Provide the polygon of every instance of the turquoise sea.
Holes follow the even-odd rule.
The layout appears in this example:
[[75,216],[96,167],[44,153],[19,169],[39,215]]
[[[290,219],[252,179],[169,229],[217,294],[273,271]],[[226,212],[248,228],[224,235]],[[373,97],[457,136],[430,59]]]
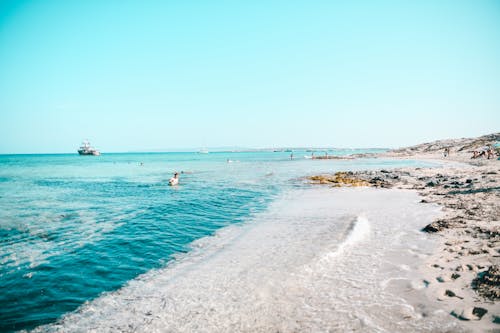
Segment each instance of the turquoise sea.
[[[314,160],[303,158],[311,152],[295,152],[293,161],[288,152],[182,153],[142,153],[104,154],[98,157],[73,154],[47,155],[0,155],[0,332],[28,329],[52,322],[105,292],[114,291],[145,272],[166,266],[180,254],[189,251],[191,243],[226,226],[247,221],[256,214],[265,210],[278,195],[290,187],[305,186],[303,176],[325,172],[393,167],[422,164],[417,162],[374,159],[340,160]],[[181,172],[179,186],[169,187],[166,183],[175,171]],[[330,151],[330,155],[365,152],[360,150]]]

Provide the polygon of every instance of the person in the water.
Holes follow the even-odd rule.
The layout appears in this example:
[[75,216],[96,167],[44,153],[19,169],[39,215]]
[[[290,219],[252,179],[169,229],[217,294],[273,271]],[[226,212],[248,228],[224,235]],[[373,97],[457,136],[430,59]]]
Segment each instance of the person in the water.
[[171,179],[170,177],[169,184],[171,186],[178,185],[179,181],[179,174],[176,172],[175,172],[173,177]]

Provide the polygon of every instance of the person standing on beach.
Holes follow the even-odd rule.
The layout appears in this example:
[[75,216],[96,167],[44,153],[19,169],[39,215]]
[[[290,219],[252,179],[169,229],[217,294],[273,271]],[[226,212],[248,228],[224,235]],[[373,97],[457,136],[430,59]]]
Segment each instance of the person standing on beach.
[[489,149],[487,151],[487,159],[493,158],[494,156],[494,152],[492,148],[490,146]]

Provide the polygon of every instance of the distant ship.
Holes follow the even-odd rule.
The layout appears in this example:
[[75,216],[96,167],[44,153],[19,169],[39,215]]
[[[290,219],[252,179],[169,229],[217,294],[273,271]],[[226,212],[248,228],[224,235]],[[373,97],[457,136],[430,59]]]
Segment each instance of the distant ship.
[[88,155],[99,156],[100,154],[100,152],[96,149],[91,146],[88,140],[84,140],[82,144],[78,150],[78,153],[81,155]]
[[203,148],[199,150],[198,153],[203,154],[208,154],[209,152],[207,148]]

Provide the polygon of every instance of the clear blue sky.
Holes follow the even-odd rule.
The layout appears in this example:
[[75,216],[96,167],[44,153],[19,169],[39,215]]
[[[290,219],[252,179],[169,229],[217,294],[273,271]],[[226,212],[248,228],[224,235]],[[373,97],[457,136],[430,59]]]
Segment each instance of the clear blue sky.
[[68,0],[18,1],[0,0],[0,153],[73,152],[85,137],[104,152],[172,148],[226,146],[261,147],[286,146],[397,147],[441,138],[475,136],[500,131],[500,1],[283,1],[144,1]]

